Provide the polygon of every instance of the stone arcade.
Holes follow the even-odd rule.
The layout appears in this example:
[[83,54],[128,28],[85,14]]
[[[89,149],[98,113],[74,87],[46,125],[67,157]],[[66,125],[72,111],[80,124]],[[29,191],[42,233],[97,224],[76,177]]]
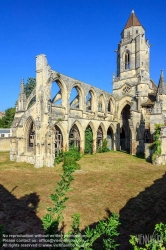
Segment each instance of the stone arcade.
[[[11,141],[10,159],[13,160],[33,163],[35,167],[53,166],[55,157],[59,152],[68,150],[70,145],[74,145],[84,152],[84,143],[85,131],[88,126],[93,132],[93,152],[96,152],[97,147],[101,145],[104,138],[107,138],[110,150],[124,150],[134,154],[145,153],[147,146],[151,141],[155,123],[164,123],[166,119],[166,87],[163,72],[161,74],[158,88],[150,78],[149,63],[149,58],[150,46],[145,36],[145,31],[133,10],[121,34],[121,40],[116,51],[117,55],[117,76],[113,77],[113,94],[104,91],[100,89],[80,81],[74,79],[52,70],[48,63],[45,55],[41,54],[36,57],[36,87],[27,100],[24,91],[24,81],[21,82],[21,88],[16,109],[16,114],[11,129],[12,136]],[[166,163],[164,147],[162,147],[162,157],[159,163]],[[52,94],[54,85],[58,88],[57,93]],[[163,126],[162,131],[164,139],[166,132]],[[71,95],[75,89],[75,97]]]

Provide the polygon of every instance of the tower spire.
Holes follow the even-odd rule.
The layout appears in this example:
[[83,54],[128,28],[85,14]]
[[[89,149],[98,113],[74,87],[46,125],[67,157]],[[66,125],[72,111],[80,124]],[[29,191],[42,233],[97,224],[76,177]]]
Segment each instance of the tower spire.
[[166,92],[166,87],[164,79],[164,72],[162,69],[161,72],[158,86],[158,93],[161,94],[165,94]]
[[129,18],[126,24],[124,29],[126,29],[133,26],[142,26],[140,22],[134,12],[134,9],[133,9]]

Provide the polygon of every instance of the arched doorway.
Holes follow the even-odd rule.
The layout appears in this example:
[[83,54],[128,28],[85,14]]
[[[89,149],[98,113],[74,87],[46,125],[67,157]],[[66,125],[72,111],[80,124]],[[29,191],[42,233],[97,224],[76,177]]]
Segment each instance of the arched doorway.
[[32,122],[29,130],[28,141],[28,148],[30,151],[34,150],[35,140],[35,127],[33,122]]
[[85,131],[85,146],[84,153],[87,154],[92,154],[93,152],[93,136],[92,127],[91,129],[90,125],[88,125]]
[[74,124],[71,129],[69,135],[69,148],[76,147],[77,147],[79,151],[80,149],[80,134],[78,128],[76,124]]
[[97,151],[102,147],[103,141],[103,131],[101,126],[100,125],[97,131],[96,146]]
[[25,133],[25,151],[29,152],[31,152],[29,151],[34,152],[35,146],[35,125],[33,119],[30,117],[29,117],[26,122],[26,125],[24,129]]
[[113,134],[113,131],[111,127],[109,127],[107,131],[107,139],[108,143],[107,147],[111,150],[115,149],[114,148]]
[[120,136],[120,149],[124,151],[128,151],[126,152],[130,153],[130,129],[129,125],[130,113],[130,105],[127,104],[122,110],[121,114],[121,118],[122,122],[121,121]]

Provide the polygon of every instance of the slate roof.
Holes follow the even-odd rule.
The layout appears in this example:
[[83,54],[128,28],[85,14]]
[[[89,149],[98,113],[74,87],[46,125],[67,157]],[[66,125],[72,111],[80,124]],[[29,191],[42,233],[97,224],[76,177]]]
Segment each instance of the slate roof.
[[156,85],[152,79],[150,79],[150,80],[152,84],[152,88],[155,90],[157,90],[157,86]]
[[161,94],[166,94],[166,84],[165,83],[163,70],[161,70],[160,81],[159,79],[158,89],[158,93]]
[[1,134],[4,133],[2,134],[9,133],[10,133],[10,129],[2,129],[4,128],[0,129],[0,134]]

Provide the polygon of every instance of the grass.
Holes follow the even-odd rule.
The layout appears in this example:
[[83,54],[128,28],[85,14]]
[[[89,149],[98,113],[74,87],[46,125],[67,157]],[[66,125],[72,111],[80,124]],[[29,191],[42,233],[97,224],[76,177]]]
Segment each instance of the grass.
[[[147,162],[142,158],[137,158],[123,152],[109,152],[101,154],[89,155],[84,156],[79,162],[81,166],[81,171],[76,171],[74,174],[75,179],[71,185],[74,189],[68,193],[69,199],[64,213],[66,226],[64,230],[68,230],[71,223],[71,215],[74,213],[81,213],[81,230],[88,225],[92,225],[100,219],[104,219],[107,215],[106,210],[118,213],[122,224],[120,228],[121,236],[120,241],[127,242],[130,234],[134,234],[152,232],[155,224],[161,221],[166,223],[165,219],[166,207],[166,178],[165,176],[166,166],[155,166]],[[41,218],[46,212],[46,207],[52,204],[49,197],[53,192],[62,170],[61,164],[53,168],[43,168],[35,169],[32,164],[12,162],[9,159],[9,152],[0,152],[0,181],[2,189],[0,195],[0,224],[5,224],[6,228],[9,232],[14,230],[18,233],[36,230],[32,222],[27,229],[26,221],[28,214],[31,218],[30,212],[33,212],[34,220],[38,219],[41,228]],[[18,214],[16,210],[20,205],[25,211],[23,215]],[[11,216],[13,216],[13,225],[11,226],[9,222]],[[21,223],[24,216],[25,223]]]

